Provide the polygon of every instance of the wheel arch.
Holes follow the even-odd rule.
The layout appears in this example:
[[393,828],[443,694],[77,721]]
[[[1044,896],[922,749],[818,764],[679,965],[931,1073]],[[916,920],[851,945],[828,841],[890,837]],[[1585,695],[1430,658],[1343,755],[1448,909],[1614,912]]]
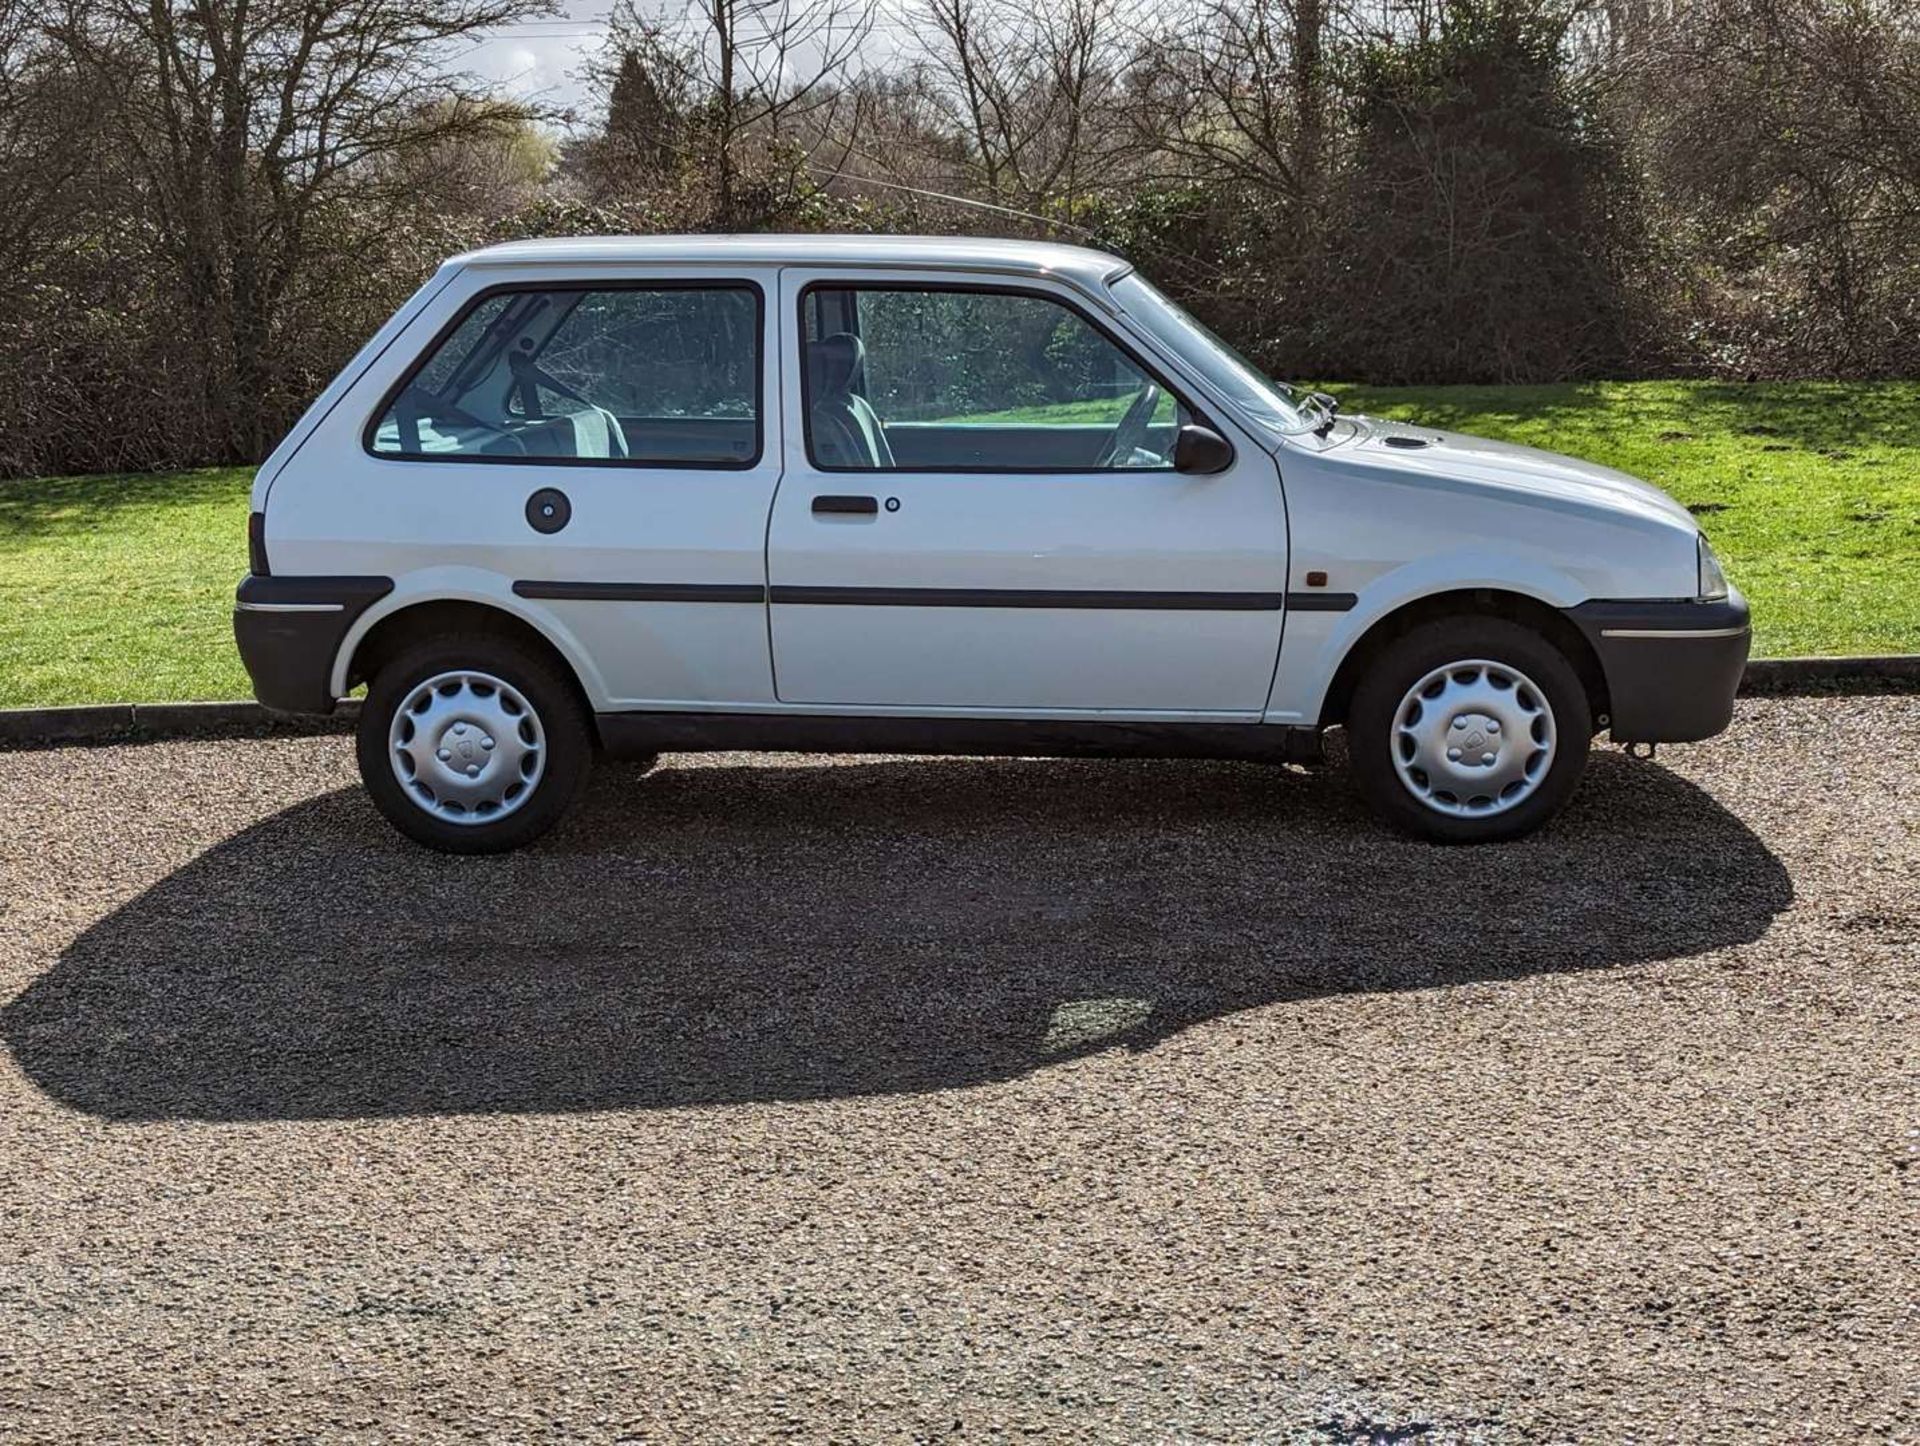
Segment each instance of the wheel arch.
[[1425,623],[1448,617],[1492,617],[1514,622],[1541,634],[1569,660],[1586,691],[1596,731],[1612,711],[1604,669],[1588,640],[1561,610],[1530,595],[1504,588],[1474,587],[1430,593],[1402,604],[1375,620],[1349,648],[1336,669],[1323,700],[1317,725],[1323,728],[1344,723],[1355,688],[1371,662],[1393,641]]
[[371,679],[385,662],[420,639],[456,633],[483,632],[511,640],[552,662],[569,682],[589,720],[596,712],[588,682],[567,649],[528,617],[494,602],[473,597],[414,597],[386,610],[347,639],[335,664],[336,697]]

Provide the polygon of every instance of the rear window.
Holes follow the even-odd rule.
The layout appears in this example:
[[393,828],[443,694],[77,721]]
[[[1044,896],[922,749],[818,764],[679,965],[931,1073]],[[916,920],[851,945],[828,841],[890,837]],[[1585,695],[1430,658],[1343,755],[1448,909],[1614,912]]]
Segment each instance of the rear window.
[[743,282],[694,285],[643,284],[572,289],[546,287],[496,290],[477,299],[419,361],[370,427],[367,445],[376,455],[419,460],[499,461],[667,467],[740,467],[754,464],[761,452],[761,359],[763,307],[759,288]]

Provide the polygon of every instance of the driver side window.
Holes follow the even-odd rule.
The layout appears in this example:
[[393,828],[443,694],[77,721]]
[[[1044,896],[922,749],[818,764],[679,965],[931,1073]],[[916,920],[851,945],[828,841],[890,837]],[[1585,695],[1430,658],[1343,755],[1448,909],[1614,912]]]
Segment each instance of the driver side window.
[[947,287],[851,287],[817,284],[802,294],[806,440],[810,458],[821,470],[1004,471],[1169,470],[1178,427],[1191,420],[1185,407],[1099,329],[1069,306],[1035,293]]

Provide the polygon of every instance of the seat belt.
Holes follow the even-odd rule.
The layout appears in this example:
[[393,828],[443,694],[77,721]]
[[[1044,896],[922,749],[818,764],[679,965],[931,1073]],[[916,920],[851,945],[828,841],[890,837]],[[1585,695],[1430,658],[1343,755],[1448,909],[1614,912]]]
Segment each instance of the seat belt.
[[416,388],[408,387],[397,400],[394,411],[400,445],[402,453],[420,454],[422,450],[419,424],[421,413],[416,397]]
[[519,394],[523,415],[529,420],[544,420],[544,413],[537,394],[539,385],[548,384],[552,390],[561,391],[559,387],[552,385],[529,355],[518,351],[509,351],[508,356],[509,368],[514,380],[514,386]]

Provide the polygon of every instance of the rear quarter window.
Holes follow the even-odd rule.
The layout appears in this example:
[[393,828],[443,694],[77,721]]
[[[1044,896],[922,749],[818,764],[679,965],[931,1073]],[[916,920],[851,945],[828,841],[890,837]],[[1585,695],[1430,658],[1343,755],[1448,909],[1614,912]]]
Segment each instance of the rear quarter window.
[[367,432],[366,445],[375,455],[406,460],[455,460],[698,468],[749,466],[761,455],[763,296],[751,283],[504,287],[477,298],[423,355],[385,403]]

